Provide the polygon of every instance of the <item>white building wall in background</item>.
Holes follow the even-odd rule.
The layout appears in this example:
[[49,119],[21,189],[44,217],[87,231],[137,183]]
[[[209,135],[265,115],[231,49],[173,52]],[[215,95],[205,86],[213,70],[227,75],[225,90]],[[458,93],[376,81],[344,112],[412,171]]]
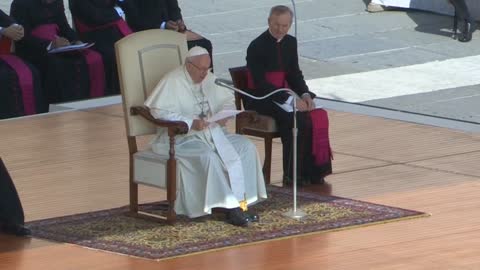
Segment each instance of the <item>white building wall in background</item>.
[[[385,6],[394,7],[409,8],[430,11],[443,14],[453,15],[453,5],[449,4],[447,0],[372,0],[371,3]],[[475,18],[480,19],[480,0],[465,0]]]

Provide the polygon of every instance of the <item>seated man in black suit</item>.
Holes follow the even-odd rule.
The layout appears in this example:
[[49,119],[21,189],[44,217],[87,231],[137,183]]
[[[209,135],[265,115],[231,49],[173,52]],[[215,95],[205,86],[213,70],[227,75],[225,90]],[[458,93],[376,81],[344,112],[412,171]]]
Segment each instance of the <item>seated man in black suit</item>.
[[24,227],[24,214],[22,206],[16,190],[12,180],[2,160],[0,158],[0,232],[22,236],[30,235],[30,230]]
[[161,28],[181,32],[187,33],[188,48],[199,46],[204,48],[208,51],[211,58],[212,58],[212,45],[210,41],[199,35],[187,29],[187,28],[182,18],[181,11],[177,0],[117,0],[119,5],[125,12],[127,22],[133,31],[138,31]]

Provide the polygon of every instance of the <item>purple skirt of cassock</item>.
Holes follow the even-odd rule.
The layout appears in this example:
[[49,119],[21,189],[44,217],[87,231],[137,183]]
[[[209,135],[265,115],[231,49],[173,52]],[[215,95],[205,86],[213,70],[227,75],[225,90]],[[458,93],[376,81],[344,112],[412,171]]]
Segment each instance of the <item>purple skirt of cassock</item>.
[[0,119],[29,115],[46,112],[48,111],[48,104],[44,98],[38,73],[34,67],[13,55],[0,55],[0,83],[1,87],[0,94]]

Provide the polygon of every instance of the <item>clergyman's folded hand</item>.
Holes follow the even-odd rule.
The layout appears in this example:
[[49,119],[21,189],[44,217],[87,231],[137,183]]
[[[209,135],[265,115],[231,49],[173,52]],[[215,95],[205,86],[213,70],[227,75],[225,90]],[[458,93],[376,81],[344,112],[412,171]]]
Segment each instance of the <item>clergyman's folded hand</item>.
[[171,30],[175,31],[179,31],[179,26],[177,22],[169,20],[170,21],[167,21],[165,28]]
[[24,36],[24,29],[21,25],[13,24],[3,29],[2,34],[15,41],[17,41],[23,38]]
[[54,48],[58,48],[70,45],[70,42],[65,38],[61,37],[57,37],[54,41],[53,39],[52,46]]
[[299,111],[303,112],[308,111],[308,106],[306,102],[304,100],[300,99],[296,99],[296,109]]

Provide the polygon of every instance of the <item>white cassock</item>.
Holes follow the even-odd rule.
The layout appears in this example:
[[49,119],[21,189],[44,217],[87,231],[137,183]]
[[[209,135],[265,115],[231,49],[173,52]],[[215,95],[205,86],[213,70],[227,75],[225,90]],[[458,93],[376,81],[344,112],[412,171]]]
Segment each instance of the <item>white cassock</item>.
[[[176,136],[175,155],[177,162],[177,198],[175,204],[175,211],[179,214],[187,215],[191,218],[211,214],[211,209],[217,207],[229,209],[239,207],[239,201],[246,199],[247,203],[251,204],[267,198],[262,168],[255,145],[243,136],[235,134],[228,134],[222,127],[215,123],[211,123],[207,129],[200,131],[189,129],[188,134]],[[210,115],[221,111],[226,104],[232,103],[233,95],[230,91],[214,84],[215,76],[209,72],[201,84],[194,84],[186,69],[182,66],[169,73],[161,80],[145,103],[150,109],[155,118],[186,122],[190,128],[194,119],[199,119],[199,115],[204,114]],[[169,146],[169,139],[166,128],[159,128],[157,137],[152,141],[152,151],[168,158]]]

